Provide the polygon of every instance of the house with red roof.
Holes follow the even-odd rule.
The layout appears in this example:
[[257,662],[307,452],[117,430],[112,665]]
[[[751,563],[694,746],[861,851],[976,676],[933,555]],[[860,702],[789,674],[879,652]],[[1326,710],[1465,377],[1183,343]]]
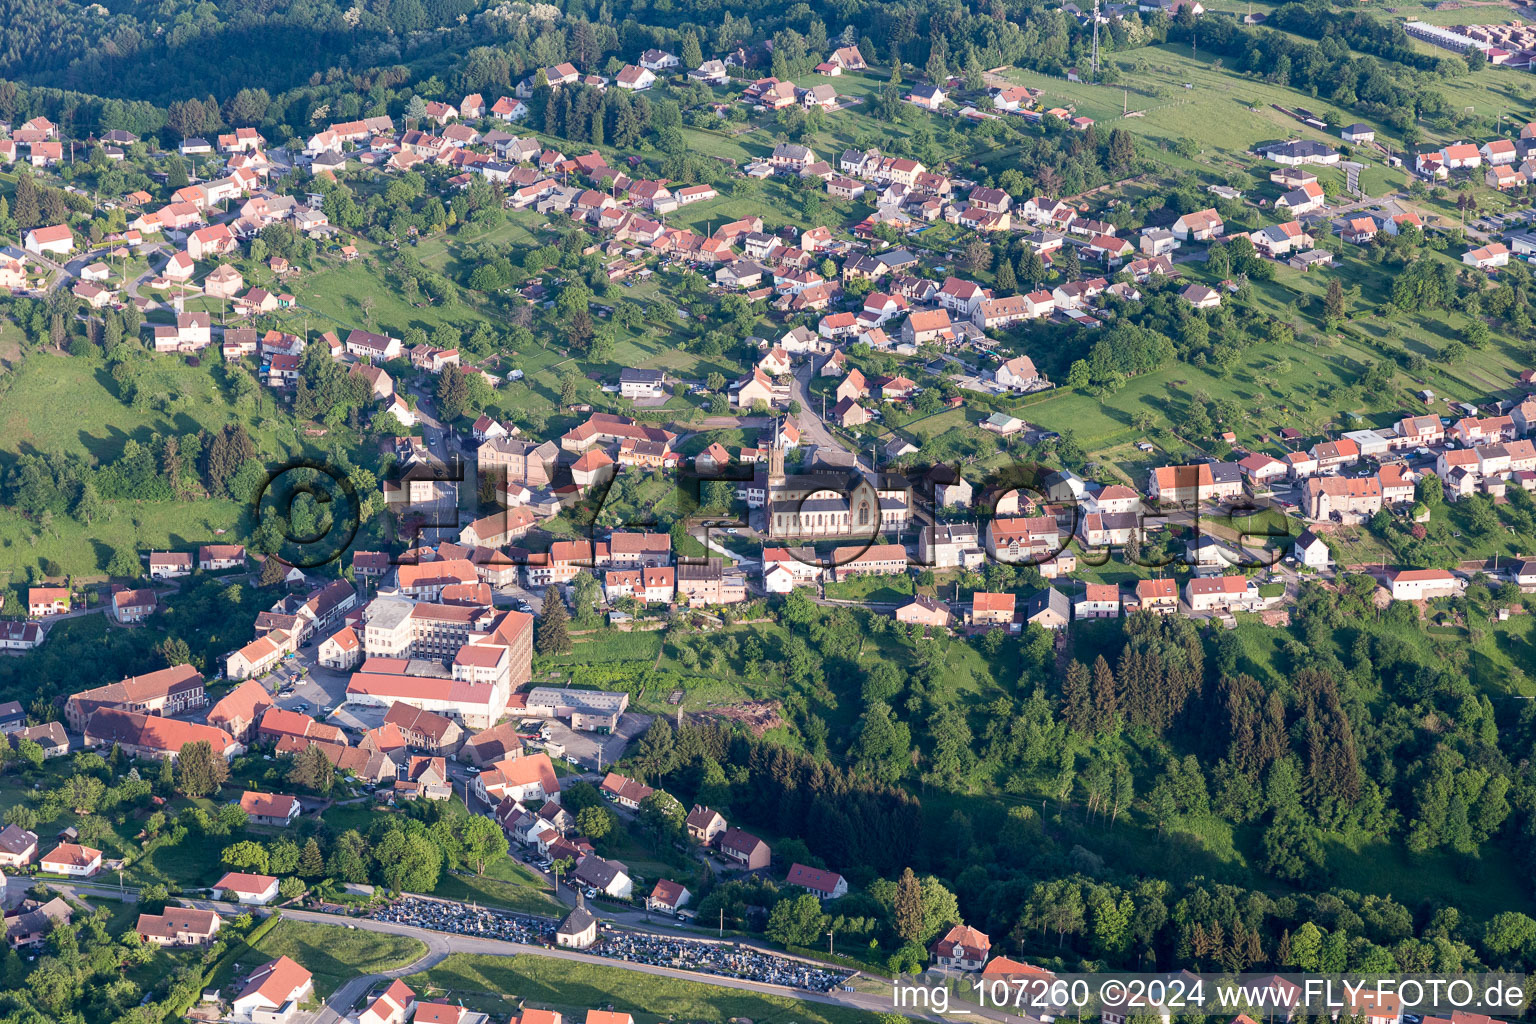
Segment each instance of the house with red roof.
[[246,813],[249,821],[257,824],[278,827],[287,827],[296,819],[301,810],[300,800],[292,795],[245,791],[242,795],[239,805]]
[[990,955],[990,938],[973,927],[962,924],[955,924],[930,947],[930,954],[935,967],[967,971],[980,971],[985,967]]
[[401,979],[397,978],[381,993],[370,1002],[357,1018],[359,1024],[402,1024],[411,1018],[417,1007],[417,997],[413,990]]
[[232,1001],[233,1018],[237,1020],[249,1021],[253,1024],[287,1024],[297,1016],[301,1004],[309,1000],[314,994],[313,978],[309,972],[287,956],[282,956],[258,968],[249,975],[244,985]]
[[675,914],[691,900],[691,894],[687,888],[680,883],[662,878],[656,884],[646,901],[647,909],[654,912],[669,913]]
[[217,881],[211,889],[211,898],[217,901],[232,895],[238,903],[248,905],[265,905],[277,897],[278,889],[278,880],[275,876],[231,871],[227,873]]
[[837,873],[823,869],[813,868],[797,862],[792,865],[786,877],[786,885],[802,887],[822,900],[840,898],[848,893],[848,884],[845,878]]
[[101,869],[102,851],[91,847],[72,843],[62,843],[39,860],[39,869],[44,872],[78,878],[89,878]]

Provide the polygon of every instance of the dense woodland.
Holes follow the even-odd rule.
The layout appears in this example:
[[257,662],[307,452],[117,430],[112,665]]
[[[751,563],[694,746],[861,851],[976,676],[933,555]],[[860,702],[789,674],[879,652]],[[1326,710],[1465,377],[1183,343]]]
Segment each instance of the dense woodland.
[[[1024,665],[1016,680],[999,679],[1005,692],[982,703],[940,684],[947,643],[848,609],[825,614],[792,596],[778,614],[797,634],[776,655],[800,700],[804,753],[712,725],[657,723],[631,756],[637,772],[684,802],[705,802],[769,836],[793,836],[818,863],[841,871],[865,889],[826,911],[852,921],[884,948],[931,939],[931,933],[901,931],[887,886],[907,868],[957,897],[960,914],[1014,951],[1051,962],[1160,967],[1447,970],[1483,966],[1529,967],[1536,952],[1536,920],[1512,911],[1479,921],[1456,907],[1334,889],[1328,853],[1341,840],[1399,843],[1414,855],[1442,854],[1461,878],[1475,885],[1491,863],[1514,857],[1527,878],[1536,866],[1536,709],[1527,701],[1495,701],[1468,682],[1465,649],[1425,640],[1409,605],[1372,608],[1370,579],[1348,576],[1337,593],[1309,584],[1281,646],[1282,677],[1259,677],[1236,633],[1204,634],[1189,620],[1137,616],[1089,663],[1055,658],[1039,630],[994,646],[998,664]],[[709,907],[759,925],[785,896],[758,885],[727,885],[711,892]],[[1213,819],[1232,824],[1254,874],[1207,862],[1192,840]],[[863,707],[853,734],[831,737],[814,719],[827,702],[853,699]],[[860,634],[898,644],[894,657],[852,660]],[[1480,619],[1501,595],[1474,584],[1459,610]],[[917,955],[908,947],[893,954],[895,966]],[[1529,889],[1510,898],[1529,907]]]

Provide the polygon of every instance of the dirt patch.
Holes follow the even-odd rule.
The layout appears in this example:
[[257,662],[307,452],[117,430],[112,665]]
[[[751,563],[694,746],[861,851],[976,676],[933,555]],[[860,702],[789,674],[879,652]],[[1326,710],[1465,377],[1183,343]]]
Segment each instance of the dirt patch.
[[718,718],[741,723],[747,726],[755,735],[760,736],[770,730],[786,725],[786,721],[782,714],[782,707],[779,701],[748,701],[693,713],[689,716],[701,720]]

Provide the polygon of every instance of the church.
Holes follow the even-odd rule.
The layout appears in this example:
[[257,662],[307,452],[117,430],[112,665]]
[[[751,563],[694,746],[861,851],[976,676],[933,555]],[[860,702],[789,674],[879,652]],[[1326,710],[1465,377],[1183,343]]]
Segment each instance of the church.
[[884,533],[901,534],[911,523],[911,487],[904,478],[891,476],[873,479],[856,470],[825,470],[786,476],[782,448],[770,449],[764,491],[767,532],[772,538],[808,540],[871,537]]

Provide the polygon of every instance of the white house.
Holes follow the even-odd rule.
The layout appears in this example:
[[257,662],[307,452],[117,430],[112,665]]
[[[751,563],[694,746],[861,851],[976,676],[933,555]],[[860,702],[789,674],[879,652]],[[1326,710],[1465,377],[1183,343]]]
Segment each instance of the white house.
[[845,878],[836,872],[814,868],[795,862],[789,870],[785,884],[803,888],[823,900],[840,898],[848,893],[848,884]]
[[39,861],[39,869],[44,872],[78,878],[87,878],[97,873],[101,869],[102,851],[90,847],[71,843],[62,843]]
[[1331,553],[1326,543],[1318,535],[1307,529],[1301,533],[1293,544],[1292,553],[1298,564],[1315,569],[1326,569],[1331,563]]
[[67,224],[59,224],[31,229],[25,234],[24,247],[28,252],[39,255],[50,253],[62,255],[67,254],[75,247],[72,233]]
[[311,973],[285,955],[252,971],[240,992],[232,1001],[232,1020],[254,1024],[286,1024],[298,1015],[300,1005],[315,994]]
[[633,892],[633,882],[627,871],[627,867],[620,862],[607,860],[597,855],[589,855],[583,859],[574,872],[572,878],[599,893],[623,900],[629,899]]
[[1387,580],[1393,600],[1414,601],[1453,596],[1461,591],[1462,583],[1447,570],[1398,570],[1387,573]]
[[214,900],[223,900],[228,895],[233,895],[238,903],[249,905],[266,905],[276,898],[278,891],[278,879],[274,876],[236,872],[228,872],[212,887],[211,895]]

